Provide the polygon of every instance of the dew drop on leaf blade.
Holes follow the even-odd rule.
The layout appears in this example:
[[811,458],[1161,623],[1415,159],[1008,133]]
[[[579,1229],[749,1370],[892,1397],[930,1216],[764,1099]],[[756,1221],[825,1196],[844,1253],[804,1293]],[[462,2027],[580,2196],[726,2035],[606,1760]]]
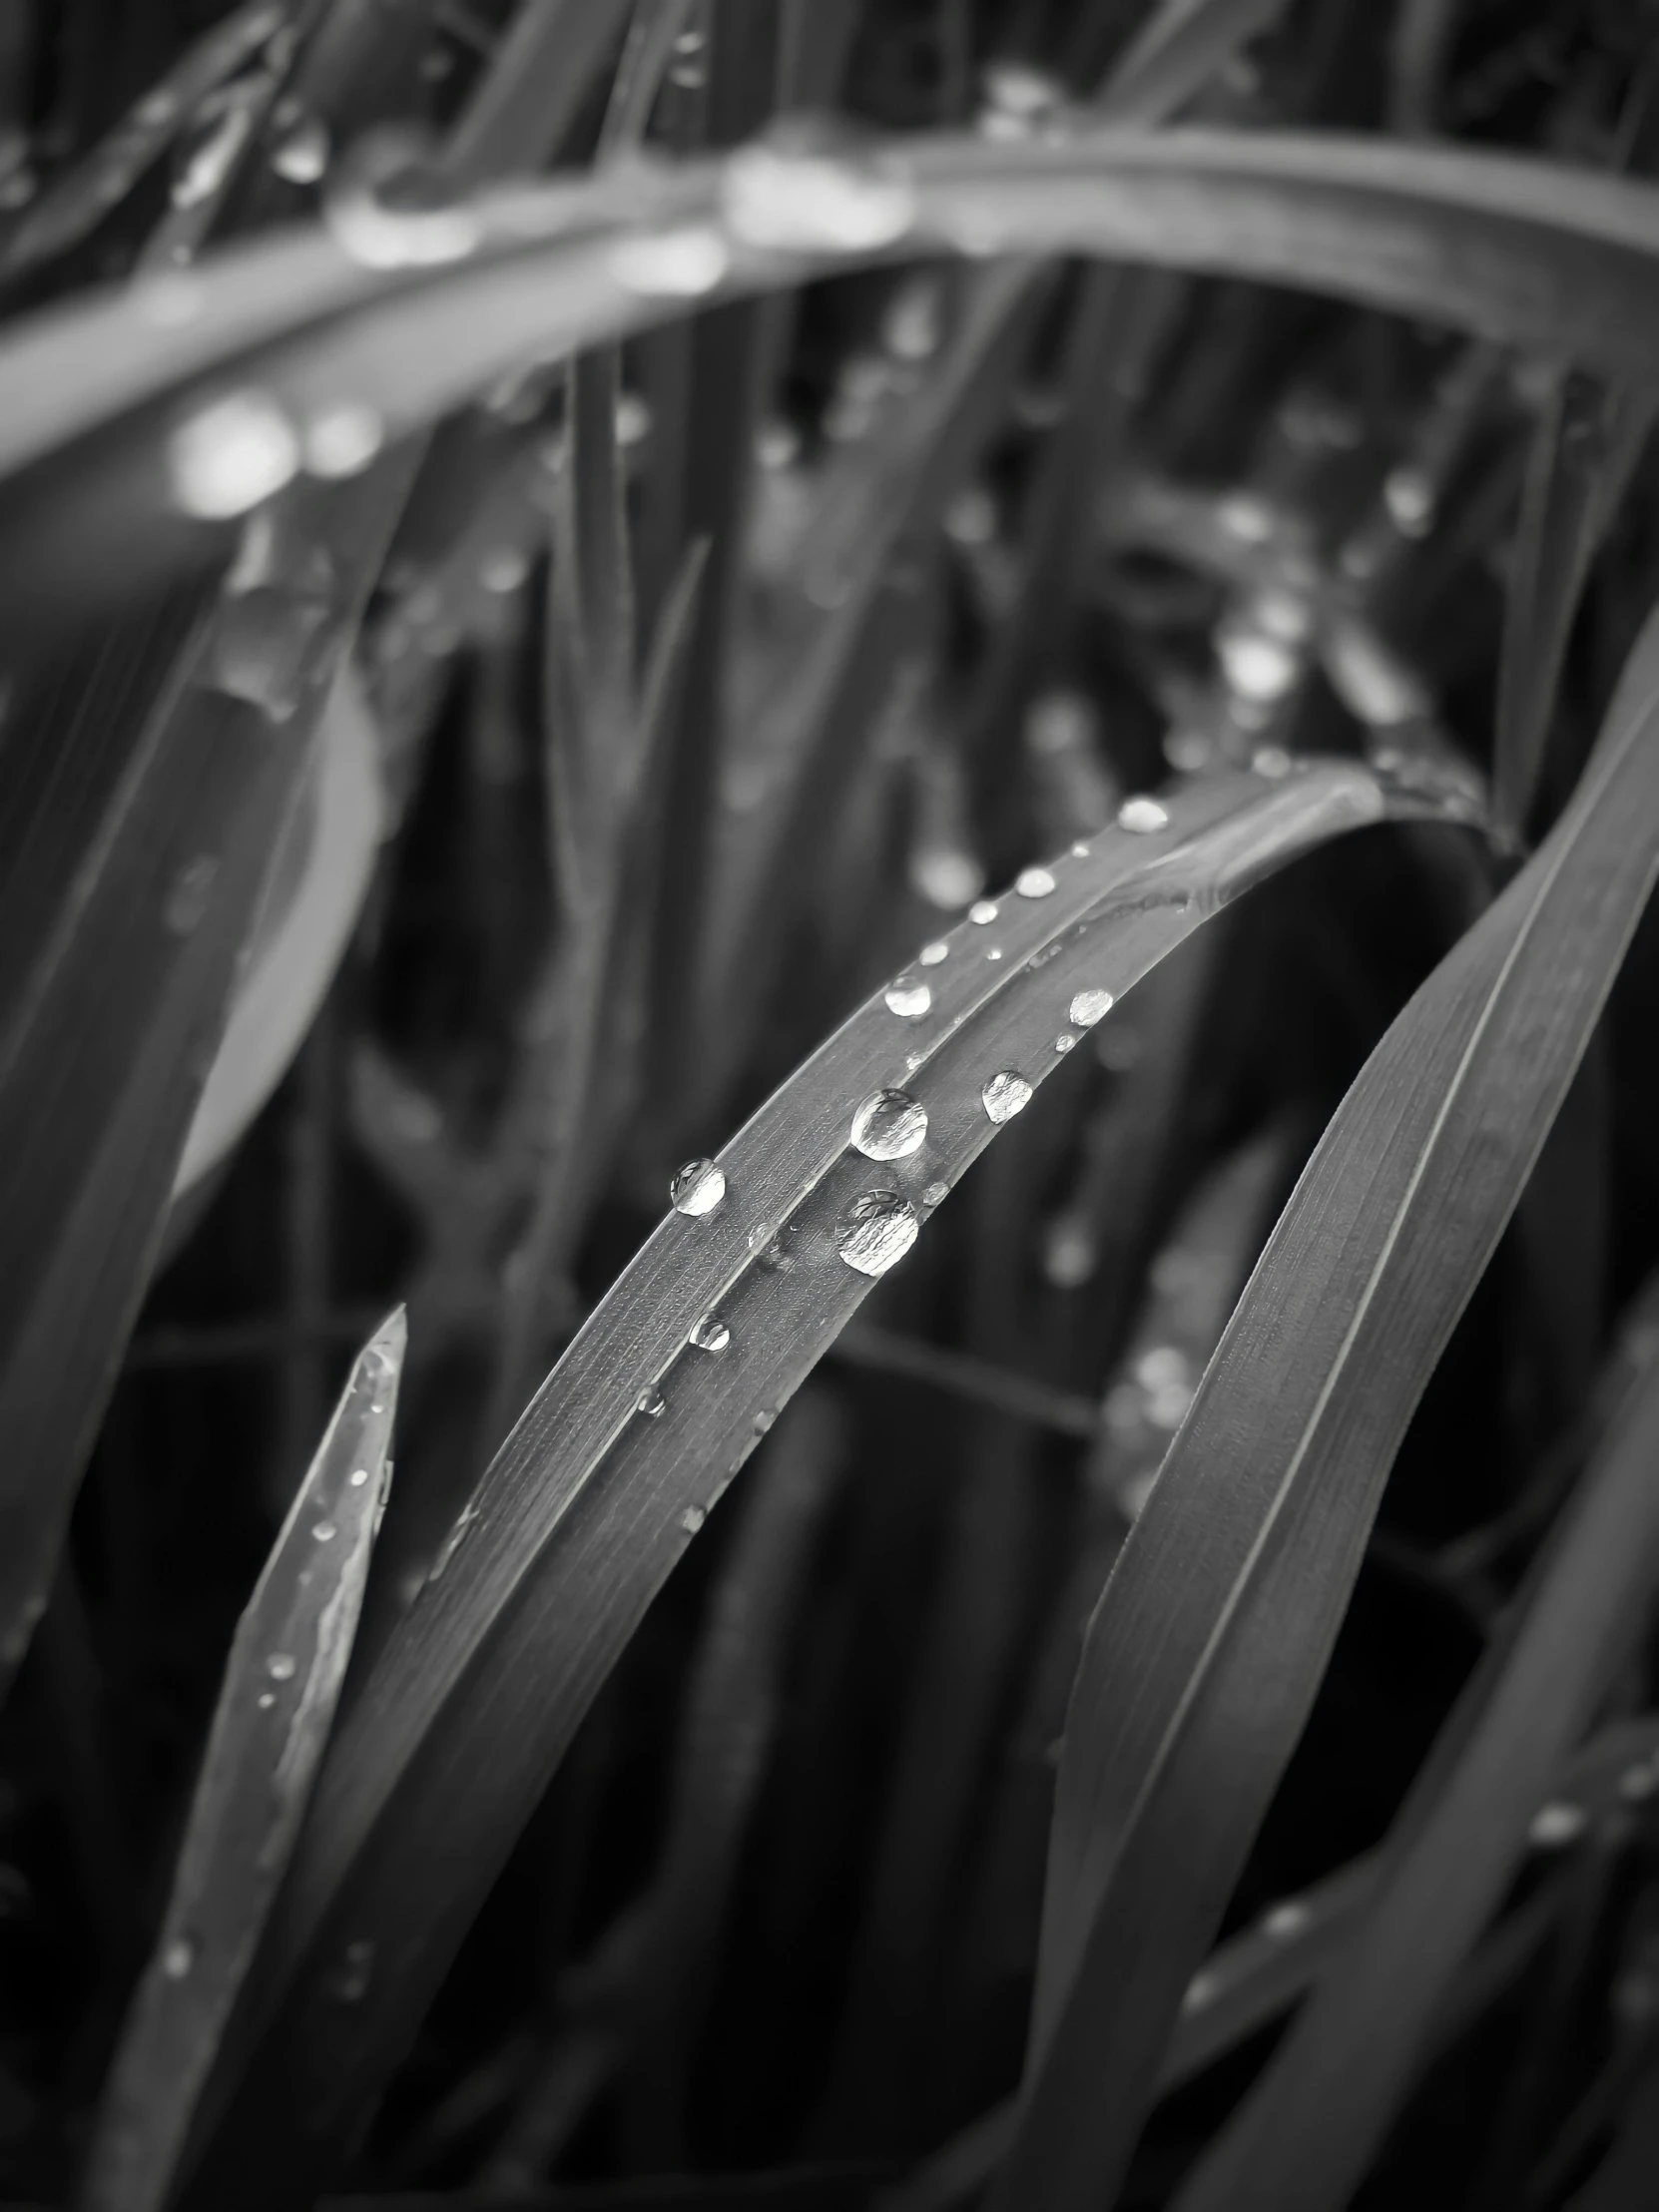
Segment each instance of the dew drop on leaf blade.
[[1097,1024],[1111,1008],[1114,1002],[1114,994],[1105,989],[1086,989],[1075,994],[1070,1002],[1068,1017],[1073,1025],[1080,1028],[1090,1028]]
[[985,1113],[992,1122],[999,1125],[1008,1121],[1024,1109],[1032,1095],[1032,1084],[1016,1071],[1002,1070],[992,1075],[982,1087],[981,1096]]
[[1147,834],[1168,827],[1168,814],[1159,802],[1146,796],[1136,796],[1125,801],[1118,810],[1117,821],[1121,829],[1132,833]]
[[702,1218],[715,1211],[726,1197],[727,1183],[724,1171],[712,1160],[701,1158],[685,1163],[674,1176],[670,1188],[671,1202],[675,1211],[687,1217]]
[[875,1191],[860,1195],[841,1214],[835,1232],[836,1249],[843,1263],[859,1274],[872,1277],[883,1275],[912,1247],[920,1224],[913,1206],[897,1192]]
[[901,1088],[885,1088],[874,1093],[859,1106],[853,1117],[849,1139],[854,1149],[869,1159],[882,1161],[908,1157],[918,1150],[926,1138],[928,1120],[925,1108]]
[[889,1010],[902,1018],[914,1019],[925,1015],[931,1007],[931,989],[925,982],[913,976],[901,975],[885,990],[884,999]]
[[730,1326],[717,1314],[710,1313],[700,1319],[690,1332],[689,1343],[696,1348],[711,1354],[718,1354],[727,1348],[731,1340]]

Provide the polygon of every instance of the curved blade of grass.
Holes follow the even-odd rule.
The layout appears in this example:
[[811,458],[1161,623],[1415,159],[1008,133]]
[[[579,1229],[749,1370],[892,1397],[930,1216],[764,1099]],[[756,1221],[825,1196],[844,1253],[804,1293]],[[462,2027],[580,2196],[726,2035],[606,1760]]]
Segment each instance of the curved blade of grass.
[[199,105],[282,28],[290,12],[281,0],[254,0],[203,33],[174,67],[142,96],[122,122],[71,170],[56,180],[0,234],[0,279],[12,278],[77,245],[102,223],[190,124]]
[[[582,183],[502,191],[455,217],[453,259],[438,267],[424,246],[392,267],[362,268],[335,239],[305,230],[259,240],[204,267],[187,290],[89,299],[27,320],[0,357],[0,473],[15,476],[1,573],[11,621],[44,620],[71,561],[82,592],[111,587],[141,528],[152,566],[180,559],[206,528],[177,511],[167,458],[178,408],[215,376],[258,373],[264,396],[295,426],[323,417],[345,397],[374,406],[388,438],[404,434],[531,357],[562,354],[661,320],[685,304],[688,276],[663,277],[651,250],[668,237],[671,264],[689,232],[705,301],[795,282],[836,267],[939,251],[1099,254],[1272,281],[1444,320],[1500,341],[1538,346],[1615,374],[1646,377],[1659,359],[1654,191],[1629,181],[1511,158],[1331,137],[1094,129],[1051,143],[992,144],[947,137],[896,142],[845,160],[895,196],[878,246],[804,221],[799,251],[761,241],[742,216],[745,168],[700,161],[659,173],[607,170]],[[786,210],[792,157],[779,155]]]
[[1270,1241],[1091,1622],[1066,1731],[1052,1841],[1024,2120],[995,2202],[1064,2208],[1109,2202],[1146,2109],[1161,2045],[1309,1711],[1353,1585],[1382,1486],[1414,1403],[1517,1199],[1624,953],[1659,863],[1659,618],[1638,641],[1582,786],[1541,851],[1445,959],[1390,1028],[1339,1110]]
[[390,1469],[387,1456],[406,1337],[400,1310],[371,1338],[360,1355],[236,1631],[164,1919],[106,2089],[79,2201],[87,2212],[159,2212],[167,2198],[193,2110],[293,1846],[343,1681]]
[[1635,467],[1658,405],[1648,388],[1605,387],[1599,380],[1568,368],[1556,377],[1536,426],[1526,472],[1500,656],[1493,770],[1493,810],[1498,824],[1518,840],[1524,830],[1543,758],[1569,635],[1593,556]]
[[[1005,899],[993,924],[962,923],[930,964],[926,1013],[905,1018],[878,995],[845,1023],[723,1150],[726,1201],[702,1219],[670,1214],[589,1319],[478,1484],[428,1582],[343,1717],[281,1920],[263,2005],[281,2008],[229,2109],[191,2201],[212,2202],[233,2157],[244,2202],[283,2202],[327,2165],[407,2039],[436,1980],[592,1696],[716,1496],[870,1287],[837,1252],[844,1211],[874,1188],[920,1218],[995,1134],[980,1090],[1001,1069],[1035,1085],[1063,1058],[1054,1041],[1077,991],[1123,988],[1260,875],[1334,834],[1428,804],[1390,791],[1361,767],[1331,762],[1275,784],[1240,776],[1170,796],[1167,827],[1144,836],[1115,829],[1055,863],[1051,892]],[[874,1090],[902,1085],[928,1113],[927,1139],[915,1154],[876,1166],[847,1147],[851,1114]],[[345,1944],[375,1942],[376,1980],[346,2015],[325,1994]],[[716,1356],[688,1344],[693,1327],[712,1311],[726,1319],[731,1342]]]
[[1426,2024],[1447,1979],[1509,1881],[1544,1783],[1634,1643],[1659,1569],[1659,1378],[1651,1366],[1613,1436],[1582,1479],[1532,1576],[1511,1628],[1488,1650],[1437,1742],[1388,1841],[1380,1894],[1342,1958],[1225,2134],[1181,2193],[1182,2212],[1259,2207],[1285,2212],[1347,2204],[1413,2076]]

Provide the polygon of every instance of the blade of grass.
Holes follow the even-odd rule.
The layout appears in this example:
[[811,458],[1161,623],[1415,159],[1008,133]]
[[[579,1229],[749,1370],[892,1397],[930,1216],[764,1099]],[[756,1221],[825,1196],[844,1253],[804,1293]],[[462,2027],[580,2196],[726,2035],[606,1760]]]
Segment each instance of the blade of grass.
[[401,1311],[368,1340],[236,1630],[164,1919],[109,2078],[78,2203],[88,2212],[158,2212],[166,2201],[196,2101],[293,1846],[341,1688],[389,1473],[388,1451],[405,1341]]
[[1108,2201],[1135,2141],[1165,2034],[1302,1728],[1357,1575],[1378,1498],[1409,1414],[1507,1219],[1579,1059],[1659,866],[1659,619],[1635,648],[1582,786],[1538,855],[1435,970],[1378,1047],[1328,1130],[1246,1292],[1092,1621],[1067,1725],[1052,1843],[1024,2119],[994,2203],[1067,2207]]
[[[279,2005],[187,2201],[215,2201],[219,2155],[234,2158],[245,2203],[285,2202],[333,2157],[398,2051],[590,1699],[710,1505],[867,1290],[871,1279],[840,1259],[847,1208],[882,1189],[900,1241],[996,1132],[980,1091],[1002,1069],[1034,1085],[1060,1062],[1054,1031],[1078,991],[1125,988],[1212,912],[1309,844],[1425,802],[1391,797],[1369,771],[1330,763],[1273,784],[1242,776],[1172,795],[1139,831],[1113,830],[1056,864],[1052,891],[1005,900],[993,926],[964,922],[930,964],[926,1013],[903,1016],[881,994],[851,1017],[723,1151],[726,1200],[695,1219],[671,1213],[594,1312],[482,1478],[426,1586],[343,1718],[273,1951],[271,1980],[226,2061],[226,2092],[249,2054],[258,2019]],[[905,1085],[930,1118],[922,1150],[875,1167],[848,1146],[848,1122],[861,1101],[891,1085]],[[373,1939],[378,1973],[363,2002],[343,2015],[324,1992],[345,1943]],[[727,1322],[728,1346],[714,1357],[687,1341],[711,1312]],[[917,1008],[920,987],[907,982],[896,1002]]]
[[1509,1880],[1542,1785],[1632,1647],[1659,1568],[1659,1382],[1651,1367],[1612,1438],[1582,1479],[1530,1580],[1511,1627],[1486,1654],[1440,1737],[1389,1839],[1379,1896],[1345,1954],[1223,2137],[1181,2193],[1183,2212],[1220,2207],[1338,2207],[1348,2202],[1414,2073],[1425,2025],[1444,1984]]

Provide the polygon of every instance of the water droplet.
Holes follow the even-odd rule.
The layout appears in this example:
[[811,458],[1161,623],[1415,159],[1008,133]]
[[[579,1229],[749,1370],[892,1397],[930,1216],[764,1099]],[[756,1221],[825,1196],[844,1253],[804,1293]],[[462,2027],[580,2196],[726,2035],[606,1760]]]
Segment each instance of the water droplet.
[[1162,741],[1162,751],[1170,767],[1178,773],[1186,775],[1197,774],[1209,766],[1214,756],[1214,745],[1209,733],[1197,728],[1173,728],[1166,733]]
[[650,405],[641,393],[623,390],[619,395],[615,412],[615,432],[619,446],[630,449],[642,444],[650,434],[653,419]]
[[1273,535],[1274,517],[1271,507],[1257,494],[1237,493],[1224,500],[1218,511],[1218,520],[1224,532],[1246,543],[1263,543]]
[[688,225],[659,234],[623,240],[612,249],[610,260],[611,273],[624,287],[642,295],[686,297],[703,295],[716,287],[728,272],[731,257],[719,233],[704,225]]
[[1279,700],[1292,690],[1301,672],[1301,659],[1285,642],[1263,632],[1245,629],[1225,631],[1218,640],[1218,652],[1225,681],[1233,692],[1250,701]]
[[314,1540],[323,1543],[331,1541],[337,1533],[334,1522],[322,1518],[312,1525],[311,1534]]
[[1370,728],[1391,728],[1420,719],[1430,713],[1431,699],[1417,674],[1396,654],[1391,651],[1368,623],[1344,622],[1333,625],[1324,643],[1324,663],[1333,688],[1355,718]]
[[908,1157],[918,1151],[927,1136],[928,1118],[924,1107],[901,1088],[882,1088],[864,1100],[853,1116],[849,1140],[856,1151],[873,1160],[886,1161]]
[[746,147],[728,159],[721,186],[722,209],[730,229],[748,245],[765,250],[814,252],[821,250],[857,252],[889,244],[909,231],[915,216],[915,199],[907,179],[891,165],[849,152],[833,154],[766,145]]
[[326,1991],[335,2001],[348,2004],[360,2002],[367,1993],[373,1964],[374,1946],[370,1939],[358,1938],[347,1943],[336,1966],[326,1978]]
[[1659,1768],[1651,1764],[1638,1764],[1626,1769],[1620,1779],[1620,1794],[1627,1802],[1641,1803],[1659,1794]]
[[800,459],[802,448],[802,435],[794,424],[784,418],[774,418],[762,426],[757,438],[756,451],[760,466],[775,473],[791,467]]
[[758,1264],[770,1272],[782,1274],[788,1274],[794,1267],[794,1259],[781,1242],[776,1240],[760,1253]]
[[1383,501],[1390,518],[1399,532],[1406,537],[1421,537],[1431,527],[1434,510],[1434,495],[1432,483],[1421,470],[1408,466],[1402,466],[1390,471],[1383,484]]
[[926,982],[909,975],[900,975],[884,992],[885,1003],[890,1011],[904,1018],[919,1018],[927,1013],[931,1005],[931,992]]
[[992,494],[984,486],[973,485],[965,487],[951,498],[942,514],[942,525],[946,535],[958,546],[969,548],[990,544],[997,531],[997,508]]
[[1032,1084],[1016,1071],[1002,1070],[990,1077],[982,1087],[981,1096],[985,1113],[992,1122],[999,1125],[1008,1121],[1024,1109],[1032,1095]]
[[694,1326],[689,1337],[690,1345],[710,1354],[717,1354],[728,1348],[731,1338],[730,1326],[717,1314],[711,1313],[701,1318]]
[[295,126],[276,148],[272,156],[272,169],[286,181],[299,185],[311,185],[322,179],[328,165],[330,145],[327,129],[319,118],[309,118]]
[[1183,1996],[1182,2010],[1190,2013],[1204,2008],[1212,2001],[1218,1992],[1219,1984],[1215,1974],[1202,1970],[1192,1977]]
[[954,845],[925,843],[912,854],[909,864],[910,877],[918,891],[933,905],[943,910],[957,910],[975,897],[983,884],[984,870],[972,853]]
[[1540,1808],[1533,1818],[1529,1830],[1530,1841],[1539,1848],[1558,1848],[1573,1842],[1583,1834],[1588,1824],[1586,1815],[1582,1808],[1564,1801],[1553,1801]]
[[986,960],[993,962],[1000,961],[1003,957],[1002,949],[998,946],[992,946],[987,948],[985,955]]
[[693,1505],[684,1510],[679,1517],[679,1526],[690,1535],[696,1535],[704,1525],[706,1518],[705,1508]]
[[949,1194],[949,1185],[941,1181],[936,1181],[928,1184],[921,1193],[922,1203],[931,1208],[939,1206]]
[[1063,1031],[1056,1036],[1054,1043],[1054,1050],[1058,1053],[1064,1053],[1070,1051],[1075,1045],[1078,1039],[1071,1031]]
[[1251,765],[1253,771],[1268,780],[1278,781],[1289,775],[1293,765],[1291,756],[1285,748],[1270,745],[1257,748],[1252,756]]
[[1072,1024],[1080,1028],[1093,1028],[1114,1005],[1114,993],[1103,989],[1087,989],[1075,994],[1070,1002],[1068,1017]]
[[327,227],[340,249],[363,268],[384,270],[440,266],[462,260],[475,251],[481,236],[477,220],[469,208],[453,205],[390,205],[380,199],[376,187],[389,182],[408,167],[406,154],[388,139],[383,156],[377,153],[348,181],[338,178],[335,189],[323,197],[323,216]]
[[767,1433],[773,1427],[776,1417],[775,1411],[769,1408],[761,1408],[755,1415],[752,1425],[754,1433],[759,1436]]
[[1074,841],[1069,848],[1072,856],[1081,859],[1089,858],[1092,849],[1088,842],[1080,839]]
[[191,1973],[196,1957],[195,1945],[189,1937],[181,1936],[170,1942],[164,1952],[162,1962],[163,1971],[167,1978],[174,1980],[183,1980]]
[[881,322],[881,339],[889,352],[903,361],[919,361],[930,357],[938,348],[942,325],[942,289],[937,279],[929,276],[909,278],[887,303]]
[[277,1681],[285,1681],[292,1678],[296,1670],[296,1662],[292,1654],[284,1652],[274,1652],[268,1658],[266,1671],[271,1678]]
[[916,1212],[907,1200],[892,1191],[873,1191],[856,1198],[840,1215],[835,1234],[836,1248],[843,1262],[856,1272],[869,1277],[881,1277],[912,1247],[920,1227]]
[[199,855],[186,863],[175,879],[164,908],[164,921],[168,930],[175,935],[185,936],[196,928],[207,912],[218,871],[218,860],[211,855]]
[[168,447],[173,496],[182,511],[205,520],[228,519],[246,512],[283,488],[297,472],[300,458],[299,441],[288,418],[271,394],[250,387],[223,397],[192,415],[174,431]]
[[274,1693],[267,1691],[261,1693],[257,1700],[257,1705],[260,1710],[269,1710],[275,1706],[276,1698]]
[[1086,1223],[1068,1215],[1050,1224],[1044,1239],[1043,1270],[1046,1280],[1057,1288],[1078,1288],[1092,1277],[1098,1263],[1097,1248]]
[[641,1392],[636,1400],[636,1411],[647,1418],[655,1419],[660,1418],[666,1410],[666,1401],[660,1389],[651,1386]]
[[935,940],[923,946],[918,956],[919,964],[926,966],[937,965],[947,958],[949,950],[948,943],[943,940]]
[[1309,1907],[1304,1903],[1292,1900],[1275,1906],[1264,1917],[1261,1925],[1264,1934],[1275,1940],[1285,1940],[1301,1934],[1311,1925],[1312,1917]]
[[1019,896],[1029,899],[1038,899],[1050,895],[1056,888],[1055,877],[1047,867],[1034,865],[1024,868],[1017,876],[1014,887]]
[[331,480],[347,478],[361,472],[379,452],[384,440],[384,426],[377,409],[364,401],[339,401],[311,419],[303,433],[304,468],[315,477]]
[[369,1469],[360,1467],[353,1470],[349,1477],[349,1484],[353,1487],[364,1487],[370,1479]]
[[727,1190],[727,1181],[723,1170],[708,1158],[699,1158],[684,1164],[673,1177],[670,1188],[671,1201],[675,1211],[692,1218],[702,1218],[716,1210],[724,1200]]
[[979,925],[984,925],[996,920],[999,910],[996,901],[981,898],[977,900],[970,906],[968,916],[970,921]]
[[1118,810],[1117,821],[1120,829],[1133,833],[1152,833],[1167,827],[1169,818],[1163,806],[1155,800],[1143,795],[1127,799]]

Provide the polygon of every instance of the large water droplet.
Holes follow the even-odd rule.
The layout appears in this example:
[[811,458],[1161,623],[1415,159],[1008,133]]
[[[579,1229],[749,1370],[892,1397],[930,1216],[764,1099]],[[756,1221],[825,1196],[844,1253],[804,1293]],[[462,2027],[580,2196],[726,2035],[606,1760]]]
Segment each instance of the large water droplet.
[[1032,1084],[1016,1071],[1002,1070],[990,1077],[982,1087],[981,1097],[986,1115],[995,1124],[1003,1124],[1023,1110],[1032,1096]]
[[319,118],[309,118],[297,124],[277,146],[272,156],[272,168],[277,175],[296,185],[310,185],[319,181],[326,171],[330,148],[327,129]]
[[711,1354],[718,1354],[727,1348],[731,1340],[730,1326],[717,1314],[711,1313],[701,1318],[690,1332],[689,1341],[692,1346]]
[[914,195],[906,178],[891,166],[851,152],[832,154],[768,146],[750,146],[727,161],[721,189],[723,212],[732,231],[752,247],[789,251],[860,251],[885,245],[905,234],[915,218]]
[[852,1119],[850,1137],[852,1147],[869,1159],[885,1161],[911,1156],[920,1148],[927,1134],[928,1118],[924,1107],[901,1088],[884,1088],[871,1095],[858,1107]]
[[1114,1002],[1114,993],[1103,989],[1088,989],[1076,993],[1071,1000],[1068,1012],[1068,1019],[1078,1028],[1089,1028],[1098,1023],[1111,1008]]
[[717,232],[705,225],[688,225],[653,236],[644,236],[621,241],[612,249],[610,260],[612,275],[628,289],[646,296],[700,296],[715,288],[727,273],[731,261],[725,244]]
[[203,519],[220,520],[243,514],[274,495],[292,479],[300,464],[299,440],[285,413],[271,394],[251,387],[210,403],[178,426],[168,444],[173,497],[184,512]]
[[727,1180],[723,1170],[710,1159],[700,1158],[684,1164],[673,1177],[670,1188],[671,1201],[675,1211],[685,1216],[699,1218],[709,1215],[720,1206],[726,1196]]
[[1014,886],[1017,894],[1028,899],[1038,899],[1051,894],[1056,888],[1055,878],[1047,867],[1034,865],[1024,868],[1017,877]]
[[642,1416],[652,1419],[660,1418],[666,1410],[666,1401],[660,1389],[652,1385],[640,1393],[636,1400],[636,1409]]
[[999,910],[996,902],[989,899],[978,899],[969,907],[968,919],[975,924],[984,925],[996,920]]
[[927,1013],[931,1005],[931,992],[926,982],[909,975],[901,975],[884,992],[886,1006],[895,1014],[905,1018],[919,1018]]
[[911,1248],[920,1226],[915,1210],[901,1195],[887,1190],[862,1194],[842,1212],[835,1233],[836,1248],[843,1262],[856,1272],[873,1278],[884,1274]]
[[1169,818],[1166,811],[1160,803],[1149,797],[1137,796],[1126,800],[1118,810],[1117,821],[1120,829],[1133,833],[1152,833],[1167,827]]

